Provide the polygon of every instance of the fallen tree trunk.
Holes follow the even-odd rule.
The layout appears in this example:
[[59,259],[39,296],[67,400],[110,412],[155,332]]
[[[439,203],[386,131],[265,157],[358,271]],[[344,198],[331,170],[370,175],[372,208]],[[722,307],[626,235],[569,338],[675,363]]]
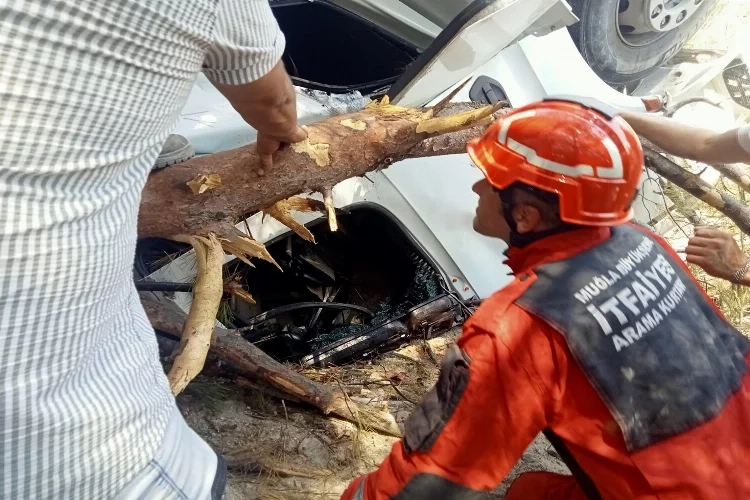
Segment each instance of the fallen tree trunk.
[[646,165],[660,175],[695,197],[721,212],[734,222],[743,233],[750,235],[750,208],[726,193],[720,191],[703,180],[698,176],[686,170],[668,158],[664,157],[658,152],[658,148],[653,147],[650,142],[642,138],[645,159]]
[[[467,140],[480,134],[491,120],[492,107],[475,108],[471,102],[445,106],[444,112],[463,112],[434,118],[430,110],[405,108],[384,104],[374,103],[360,112],[337,116],[306,127],[308,134],[306,141],[283,148],[274,155],[274,168],[260,176],[256,174],[261,165],[254,144],[228,151],[197,158],[153,172],[143,190],[138,223],[139,238],[154,237],[172,238],[214,233],[220,238],[234,240],[239,236],[234,226],[249,214],[273,206],[276,202],[304,192],[324,192],[345,179],[361,176],[370,171],[384,168],[402,159],[464,152]],[[201,185],[206,189],[197,195]]]
[[[277,396],[282,396],[292,401],[310,404],[326,415],[333,415],[358,424],[365,428],[396,436],[400,435],[398,427],[393,419],[389,414],[372,410],[350,400],[345,396],[296,372],[276,361],[232,330],[215,328],[212,335],[211,344],[213,354],[232,371],[249,379],[255,387],[270,386]],[[153,327],[177,337],[181,336],[186,316],[172,301],[159,300],[152,294],[140,293],[141,302]]]
[[[339,182],[389,165],[404,158],[463,152],[469,138],[480,135],[500,106],[477,107],[472,104],[447,105],[450,95],[433,109],[404,108],[388,104],[387,98],[380,102],[373,102],[360,112],[334,117],[307,127],[308,139],[279,150],[274,157],[274,169],[259,176],[261,163],[254,144],[226,152],[199,158],[152,173],[143,191],[138,223],[139,238],[162,237],[188,242],[201,248],[214,241],[225,251],[248,263],[251,257],[263,259],[276,264],[263,245],[235,228],[236,224],[254,212],[263,210],[308,240],[313,236],[290,216],[290,210],[315,210],[312,205],[298,199],[293,202],[289,198],[303,192],[322,192],[331,230],[338,229],[331,191]],[[200,372],[209,348],[206,338],[212,328],[221,297],[221,258],[202,259],[201,276],[194,288],[194,296],[200,299],[200,313],[191,314],[182,336],[177,361],[168,374],[173,394],[178,394]],[[436,110],[446,111],[447,116],[434,116]]]

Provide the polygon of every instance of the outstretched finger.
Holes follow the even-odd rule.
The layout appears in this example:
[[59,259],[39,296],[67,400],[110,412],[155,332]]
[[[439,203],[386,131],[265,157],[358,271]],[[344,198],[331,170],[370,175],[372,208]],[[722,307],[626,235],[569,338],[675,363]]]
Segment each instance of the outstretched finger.
[[266,171],[270,170],[273,166],[273,160],[272,155],[268,154],[264,155],[259,155],[260,159],[261,167],[257,170],[258,175],[263,176]]
[[280,141],[264,136],[259,135],[257,143],[256,150],[260,158],[262,169],[267,170],[273,167],[273,160],[272,156],[279,148],[281,144]]

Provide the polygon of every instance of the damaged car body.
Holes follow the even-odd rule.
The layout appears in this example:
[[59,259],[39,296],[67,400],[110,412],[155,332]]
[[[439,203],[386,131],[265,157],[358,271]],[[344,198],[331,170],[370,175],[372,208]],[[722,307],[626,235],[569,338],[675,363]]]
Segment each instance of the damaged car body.
[[[225,327],[238,330],[243,337],[280,361],[296,362],[304,366],[322,366],[370,357],[416,339],[429,339],[464,321],[470,311],[466,302],[456,296],[438,266],[393,215],[373,203],[360,203],[338,216],[339,230],[333,233],[321,218],[306,225],[316,241],[307,241],[293,232],[281,235],[266,243],[266,247],[283,272],[270,262],[258,261],[251,266],[239,260],[232,260],[225,265],[225,291],[217,319]],[[164,258],[178,258],[179,253],[188,251],[189,247],[179,243],[145,240],[139,242],[136,260],[137,279],[141,279],[164,263]],[[169,297],[189,291],[190,284],[139,282],[140,289],[162,292]]]

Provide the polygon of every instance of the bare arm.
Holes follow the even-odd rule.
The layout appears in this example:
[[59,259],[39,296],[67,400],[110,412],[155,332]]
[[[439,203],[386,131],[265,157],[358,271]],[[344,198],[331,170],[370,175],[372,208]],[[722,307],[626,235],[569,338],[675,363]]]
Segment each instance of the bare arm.
[[246,122],[258,130],[257,149],[265,169],[271,167],[271,155],[284,143],[292,143],[304,140],[308,135],[297,123],[296,100],[294,87],[281,61],[271,71],[256,81],[239,85],[230,85],[214,82],[215,86],[229,101]]
[[296,98],[293,86],[280,59],[285,47],[285,39],[272,12],[268,0],[222,0],[219,4],[219,11],[211,45],[206,52],[203,67],[205,74],[245,120],[258,131],[257,150],[265,169],[270,167],[272,154],[284,143],[300,142],[306,138],[306,132],[297,125]]
[[643,113],[635,113],[624,111],[619,114],[627,121],[636,132],[663,149],[670,154],[710,164],[750,162],[750,152],[743,149],[738,138],[738,129],[734,129],[721,133],[680,123],[672,119]]

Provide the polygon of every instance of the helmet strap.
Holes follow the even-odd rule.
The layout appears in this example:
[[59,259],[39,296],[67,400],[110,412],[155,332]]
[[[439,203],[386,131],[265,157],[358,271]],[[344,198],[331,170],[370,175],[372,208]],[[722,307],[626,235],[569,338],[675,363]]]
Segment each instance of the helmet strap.
[[[502,190],[497,190],[501,199],[503,210],[503,215],[510,229],[509,247],[523,248],[530,244],[548,237],[569,231],[577,228],[580,226],[564,222],[553,228],[542,231],[522,233],[517,232],[517,224],[512,215],[513,201],[513,189],[522,189],[527,186],[520,187],[516,184]],[[530,191],[534,191],[532,187]]]

